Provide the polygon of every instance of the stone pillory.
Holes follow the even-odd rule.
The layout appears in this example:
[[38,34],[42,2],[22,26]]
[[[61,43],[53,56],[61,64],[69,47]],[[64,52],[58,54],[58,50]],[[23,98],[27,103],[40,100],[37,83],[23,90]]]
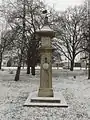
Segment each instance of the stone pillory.
[[41,46],[40,50],[41,56],[41,62],[40,77],[40,87],[38,92],[38,96],[41,97],[53,97],[54,95],[53,96],[52,81],[52,46],[51,39],[54,37],[55,33],[49,26],[48,22],[48,18],[46,14],[44,22],[44,26],[39,30],[38,29],[37,33],[41,38]]
[[[36,31],[37,35],[39,35],[41,37],[40,42],[41,42],[40,51],[41,56],[40,73],[40,83],[39,90],[35,91],[37,92],[30,93],[30,94],[25,103],[24,106],[40,106],[45,107],[43,106],[50,107],[48,106],[53,107],[68,107],[66,102],[64,98],[60,92],[56,92],[54,91],[53,93],[52,82],[52,49],[53,51],[52,46],[52,39],[55,35],[55,32],[50,28],[48,22],[48,18],[46,14],[44,22],[44,26],[39,30]],[[45,14],[48,12],[46,10],[42,12]]]

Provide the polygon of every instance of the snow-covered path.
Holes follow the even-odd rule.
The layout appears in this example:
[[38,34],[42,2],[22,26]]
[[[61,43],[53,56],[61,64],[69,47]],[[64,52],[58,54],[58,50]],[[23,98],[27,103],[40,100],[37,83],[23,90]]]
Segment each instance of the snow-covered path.
[[[20,79],[20,81],[15,82],[14,79],[15,71],[14,74],[9,74],[9,71],[7,70],[4,71],[0,71],[0,120],[90,120],[90,80],[87,80],[87,76],[84,75],[85,72],[81,71],[76,71],[72,73],[66,71],[54,70],[53,71],[53,87],[54,91],[61,91],[61,92],[64,96],[67,102],[69,107],[67,108],[61,108],[53,107],[55,108],[39,107],[23,107],[23,105],[28,96],[30,92],[37,90],[38,90],[39,84],[39,71],[37,71],[36,76],[27,75],[25,72],[26,71],[22,71]],[[76,79],[73,77],[75,73],[76,77]]]

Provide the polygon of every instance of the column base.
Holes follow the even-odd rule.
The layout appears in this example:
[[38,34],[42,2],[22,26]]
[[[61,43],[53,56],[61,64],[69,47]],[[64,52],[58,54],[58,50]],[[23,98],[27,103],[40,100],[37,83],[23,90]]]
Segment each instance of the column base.
[[68,106],[63,96],[60,92],[61,91],[55,92],[54,90],[54,97],[38,97],[38,91],[34,91],[36,92],[31,92],[29,95],[29,96],[26,101],[25,100],[24,106],[31,107],[68,107]]
[[51,88],[39,88],[38,95],[38,97],[53,97],[54,96],[53,93],[53,89]]

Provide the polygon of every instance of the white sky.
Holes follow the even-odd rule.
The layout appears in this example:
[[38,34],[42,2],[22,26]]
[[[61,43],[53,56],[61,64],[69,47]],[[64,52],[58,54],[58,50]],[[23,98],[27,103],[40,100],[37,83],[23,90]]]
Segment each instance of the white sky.
[[53,7],[54,5],[54,8],[58,11],[62,11],[69,7],[69,6],[73,6],[83,4],[83,2],[86,0],[44,0],[47,4]]
[[[62,11],[66,9],[67,7],[72,6],[83,4],[83,2],[86,0],[44,0],[42,1],[46,1],[44,2],[52,7],[54,6],[54,8],[58,11]],[[0,0],[0,4],[2,1],[7,1],[5,0]],[[13,0],[11,0],[11,1],[12,1]]]

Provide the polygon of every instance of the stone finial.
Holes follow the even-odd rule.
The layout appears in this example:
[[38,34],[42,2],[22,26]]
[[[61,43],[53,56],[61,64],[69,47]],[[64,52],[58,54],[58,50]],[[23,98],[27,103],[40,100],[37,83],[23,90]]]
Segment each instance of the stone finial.
[[48,18],[49,17],[45,16],[44,25],[48,25]]
[[44,25],[48,25],[48,19],[47,14],[47,10],[45,10],[41,13],[45,14],[44,23]]
[[47,13],[47,10],[43,10],[42,13],[45,14]]

